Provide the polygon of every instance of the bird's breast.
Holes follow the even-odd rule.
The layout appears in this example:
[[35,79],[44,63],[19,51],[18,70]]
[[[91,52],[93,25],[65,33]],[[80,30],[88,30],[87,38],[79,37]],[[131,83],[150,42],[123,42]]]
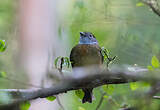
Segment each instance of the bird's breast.
[[97,45],[83,44],[79,44],[77,45],[72,49],[71,53],[70,58],[72,65],[72,67],[85,66],[98,64],[102,64],[102,56],[100,47]]

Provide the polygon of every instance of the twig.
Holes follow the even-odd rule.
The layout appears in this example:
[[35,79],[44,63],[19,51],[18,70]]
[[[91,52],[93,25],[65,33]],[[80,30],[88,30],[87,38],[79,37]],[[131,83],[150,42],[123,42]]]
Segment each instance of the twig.
[[62,57],[61,60],[60,64],[60,68],[58,68],[59,71],[62,76],[63,76],[63,71],[62,73],[64,61],[64,57]]
[[158,3],[157,0],[142,0],[142,2],[150,7],[154,13],[160,17],[160,8]]
[[111,97],[107,100],[112,104],[113,104],[118,107],[120,108],[120,105],[115,101],[117,100],[115,100]]
[[56,98],[58,105],[63,109],[61,110],[65,110],[63,106],[60,101],[59,96],[57,94]]
[[[60,66],[60,68],[58,69],[61,75],[64,76],[62,70],[63,70],[64,58],[63,56],[61,59]],[[63,109],[61,110],[65,110],[63,106],[60,101],[58,94],[56,98],[58,105]]]
[[154,99],[154,95],[156,95],[160,90],[160,82],[158,81],[159,82],[152,83],[151,89],[150,89],[148,93],[151,98],[153,97]]
[[112,57],[114,58],[109,57],[109,55],[107,53],[106,49],[103,51],[105,55],[106,56],[108,61],[107,62],[107,68],[108,68],[111,61],[115,60],[116,56]]
[[[63,70],[64,58],[64,57],[57,57],[57,60],[60,58],[60,67],[55,69],[59,69],[58,70],[61,76],[64,76],[62,70]],[[58,104],[62,109],[63,110],[64,110],[64,108],[60,101],[59,96],[57,94],[56,99]],[[56,76],[52,76],[54,75],[49,72],[48,75],[50,75],[50,79],[52,77],[53,78]]]
[[107,93],[102,93],[100,100],[96,108],[96,110],[98,110],[102,104],[102,103],[104,99],[104,95]]

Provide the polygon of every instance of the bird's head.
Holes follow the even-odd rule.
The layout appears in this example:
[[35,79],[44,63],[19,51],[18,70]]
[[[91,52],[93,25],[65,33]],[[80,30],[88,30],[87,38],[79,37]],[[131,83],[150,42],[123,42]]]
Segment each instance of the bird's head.
[[80,37],[79,44],[98,44],[98,43],[95,37],[92,33],[88,32],[80,32]]

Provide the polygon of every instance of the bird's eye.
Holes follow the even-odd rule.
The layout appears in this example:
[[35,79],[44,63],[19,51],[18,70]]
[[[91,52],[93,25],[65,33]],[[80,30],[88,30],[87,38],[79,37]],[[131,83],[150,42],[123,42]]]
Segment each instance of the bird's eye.
[[92,38],[92,35],[89,35],[90,38]]

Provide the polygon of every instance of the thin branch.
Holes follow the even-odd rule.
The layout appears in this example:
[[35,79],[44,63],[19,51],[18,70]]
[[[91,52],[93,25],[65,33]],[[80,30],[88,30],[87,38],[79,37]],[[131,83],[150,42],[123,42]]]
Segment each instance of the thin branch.
[[154,13],[160,17],[160,8],[157,0],[142,0],[142,2],[150,7]]
[[[64,75],[62,71],[63,70],[64,58],[63,56],[61,59],[60,66],[59,70],[58,68],[60,74],[64,77]],[[58,95],[57,94],[56,98],[58,105],[63,109],[61,110],[65,110],[62,104],[61,103],[61,102]]]
[[154,95],[156,95],[160,90],[160,82],[159,81],[157,82],[152,83],[151,89],[150,89],[148,93],[150,97],[154,97]]
[[62,108],[60,109],[65,110],[62,104],[61,103],[59,96],[57,94],[56,98],[58,105]]
[[60,64],[60,68],[58,68],[59,71],[62,76],[63,76],[63,71],[62,73],[64,61],[64,57],[62,57],[61,60]]
[[99,110],[100,106],[101,106],[104,99],[104,95],[107,93],[102,93],[100,100],[96,108],[96,110]]

